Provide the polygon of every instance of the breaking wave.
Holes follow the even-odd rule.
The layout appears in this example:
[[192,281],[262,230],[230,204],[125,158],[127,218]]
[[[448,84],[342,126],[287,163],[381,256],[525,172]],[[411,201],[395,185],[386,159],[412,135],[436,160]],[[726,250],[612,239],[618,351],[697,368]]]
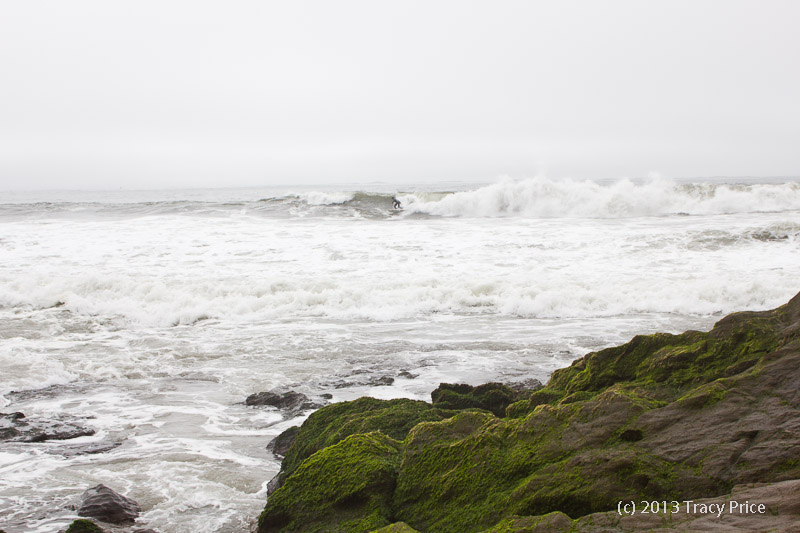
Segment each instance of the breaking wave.
[[621,218],[628,217],[680,215],[704,215],[758,212],[776,212],[800,210],[800,184],[796,182],[777,184],[681,184],[661,179],[638,183],[626,179],[603,185],[593,181],[555,180],[535,178],[526,180],[506,180],[474,190],[456,192],[439,197],[422,194],[401,196],[407,203],[407,211],[450,217],[494,217],[517,216],[541,218],[566,217]]
[[[625,179],[607,183],[538,177],[524,180],[505,179],[492,184],[467,190],[429,191],[419,189],[392,193],[359,190],[310,190],[253,197],[259,192],[252,190],[250,200],[237,190],[239,196],[226,201],[208,201],[176,198],[165,201],[142,201],[133,198],[115,197],[110,201],[68,201],[0,204],[0,217],[8,219],[57,218],[134,218],[165,215],[172,216],[298,218],[317,217],[355,219],[391,219],[411,217],[454,217],[477,218],[517,217],[530,218],[625,218],[649,216],[704,215],[800,211],[800,183],[791,181],[783,183],[679,183],[664,179],[639,182]],[[393,209],[393,196],[402,202],[403,210]]]

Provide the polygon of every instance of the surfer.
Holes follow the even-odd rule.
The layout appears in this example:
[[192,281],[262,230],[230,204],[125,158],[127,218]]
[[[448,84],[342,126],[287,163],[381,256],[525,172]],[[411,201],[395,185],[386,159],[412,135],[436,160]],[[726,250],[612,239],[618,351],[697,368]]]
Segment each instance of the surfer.
[[392,198],[392,204],[394,209],[400,209],[402,208],[401,203],[394,195]]

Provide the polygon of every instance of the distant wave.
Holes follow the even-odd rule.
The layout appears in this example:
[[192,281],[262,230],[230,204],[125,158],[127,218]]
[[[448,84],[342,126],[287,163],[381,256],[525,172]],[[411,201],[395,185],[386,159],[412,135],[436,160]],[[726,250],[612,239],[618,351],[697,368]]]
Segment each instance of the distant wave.
[[689,214],[694,215],[758,212],[775,212],[800,210],[800,183],[768,184],[680,184],[667,180],[660,179],[638,184],[630,180],[620,180],[607,185],[591,181],[559,180],[535,178],[524,180],[506,180],[474,190],[452,193],[439,198],[431,198],[424,195],[405,195],[406,209],[410,212],[452,217],[493,217],[516,216],[549,218],[554,217],[589,217],[612,218]]
[[[800,182],[731,184],[719,183],[679,183],[664,179],[636,182],[625,179],[609,183],[565,179],[559,180],[540,177],[522,180],[507,179],[475,189],[458,191],[398,191],[394,193],[359,191],[316,190],[286,193],[261,199],[226,201],[175,200],[136,202],[58,202],[12,203],[0,205],[0,217],[21,219],[42,218],[90,218],[94,217],[131,218],[150,216],[185,216],[218,217],[245,216],[288,218],[318,217],[384,219],[403,217],[433,217],[622,218],[649,216],[703,215],[800,211]],[[395,195],[402,204],[402,210],[392,209],[392,199]]]

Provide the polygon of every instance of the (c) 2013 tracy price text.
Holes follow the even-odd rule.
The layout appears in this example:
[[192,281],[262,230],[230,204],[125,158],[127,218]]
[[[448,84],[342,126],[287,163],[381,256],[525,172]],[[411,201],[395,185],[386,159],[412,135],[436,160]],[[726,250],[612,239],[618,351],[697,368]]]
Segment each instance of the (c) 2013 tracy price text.
[[718,518],[724,513],[741,515],[754,514],[763,514],[767,511],[765,504],[758,504],[747,501],[743,502],[732,500],[726,503],[704,503],[691,500],[671,501],[662,500],[662,501],[619,501],[617,509],[619,515],[651,514],[670,513],[670,514],[684,512],[688,514],[715,514]]

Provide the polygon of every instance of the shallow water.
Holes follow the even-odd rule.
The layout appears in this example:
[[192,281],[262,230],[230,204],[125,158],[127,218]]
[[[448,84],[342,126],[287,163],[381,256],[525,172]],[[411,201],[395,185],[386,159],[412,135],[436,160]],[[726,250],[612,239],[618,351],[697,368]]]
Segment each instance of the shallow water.
[[[723,313],[779,306],[800,290],[800,187],[795,183],[703,184],[562,182],[540,179],[470,188],[442,187],[397,191],[379,185],[365,191],[326,189],[17,194],[6,196],[0,208],[0,410],[24,412],[29,418],[73,416],[97,431],[95,436],[34,444],[0,443],[0,527],[12,532],[55,531],[75,518],[74,504],[85,489],[101,482],[138,501],[143,509],[141,525],[168,532],[247,531],[264,506],[267,482],[280,466],[265,447],[272,437],[303,419],[286,420],[275,410],[244,406],[247,395],[264,390],[296,390],[317,399],[327,392],[337,402],[362,396],[426,398],[439,382],[512,381],[532,377],[545,381],[551,372],[587,352],[622,342],[639,333],[709,328]],[[117,445],[99,454],[75,454],[89,443]],[[385,375],[395,379],[390,387],[369,384]],[[390,209],[393,193],[405,204],[402,212]]]

